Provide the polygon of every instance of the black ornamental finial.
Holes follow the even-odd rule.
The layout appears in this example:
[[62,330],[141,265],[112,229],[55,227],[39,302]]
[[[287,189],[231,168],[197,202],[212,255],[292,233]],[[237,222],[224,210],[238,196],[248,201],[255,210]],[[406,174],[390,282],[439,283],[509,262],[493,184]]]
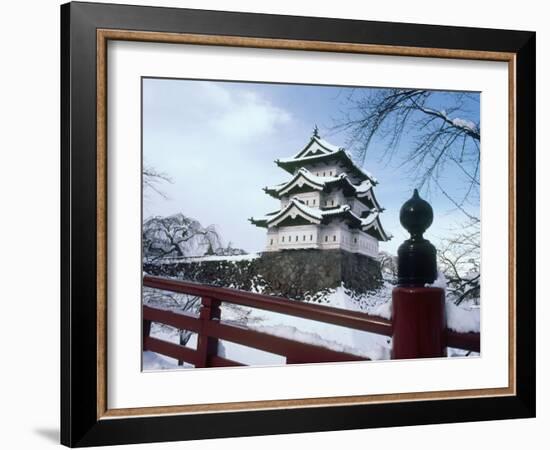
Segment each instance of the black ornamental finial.
[[433,210],[430,204],[419,196],[417,188],[415,189],[412,197],[403,204],[400,211],[400,221],[404,228],[410,233],[411,237],[402,243],[398,250],[398,284],[403,285],[423,285],[427,283],[433,283],[437,276],[436,251],[435,247],[427,240],[423,238],[423,233],[429,228],[433,221]]
[[402,206],[400,212],[400,221],[403,226],[411,235],[411,240],[422,239],[423,234],[433,222],[433,210],[430,204],[419,196],[417,188],[414,191],[412,198],[405,202]]

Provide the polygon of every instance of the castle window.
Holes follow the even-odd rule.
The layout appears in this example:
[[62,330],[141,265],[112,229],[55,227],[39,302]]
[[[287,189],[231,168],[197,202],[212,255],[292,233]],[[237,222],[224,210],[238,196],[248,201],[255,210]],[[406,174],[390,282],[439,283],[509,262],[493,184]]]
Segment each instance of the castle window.
[[306,200],[306,205],[309,205],[309,200]]
[[282,241],[284,244],[285,239],[284,235],[283,237],[282,235]]
[[331,172],[330,170],[329,175],[332,176],[332,171]]
[[326,175],[326,172],[323,172],[323,177],[327,176]]
[[333,241],[336,241],[336,235],[333,236]]
[[303,235],[303,241],[307,240],[306,239],[306,235]]
[[310,241],[312,241],[313,235],[310,235]]
[[299,238],[298,239],[298,235],[295,236],[295,241],[297,242]]
[[331,200],[331,206],[335,205],[334,204],[334,200]]
[[354,238],[354,243],[357,243],[357,238]]
[[270,245],[273,245],[273,239],[270,240]]
[[325,242],[328,242],[328,236],[325,236]]
[[317,200],[313,199],[312,204],[315,205],[316,201]]

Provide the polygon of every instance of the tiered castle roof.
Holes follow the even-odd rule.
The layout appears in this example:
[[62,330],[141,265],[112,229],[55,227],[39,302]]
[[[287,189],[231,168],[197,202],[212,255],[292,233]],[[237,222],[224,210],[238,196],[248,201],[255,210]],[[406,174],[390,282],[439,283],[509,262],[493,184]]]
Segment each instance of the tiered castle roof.
[[329,161],[341,163],[347,170],[350,175],[356,178],[360,181],[369,180],[374,186],[379,182],[369,173],[358,167],[353,161],[349,153],[343,148],[335,146],[320,138],[315,130],[309,142],[304,149],[295,155],[289,158],[278,159],[274,162],[289,173],[293,174],[301,167],[315,163],[321,163]]
[[318,176],[313,174],[305,168],[301,167],[290,181],[273,186],[264,188],[264,191],[273,197],[278,199],[286,195],[290,195],[294,193],[315,190],[325,192],[329,192],[335,188],[341,188],[345,196],[358,198],[366,205],[379,211],[383,211],[374,195],[372,179],[367,179],[358,184],[353,184],[349,177],[346,173],[342,173],[336,176]]
[[[366,207],[361,216],[357,215],[348,204],[336,206],[312,206],[297,198],[291,198],[282,209],[269,213],[264,216],[249,219],[254,225],[267,228],[307,223],[320,225],[329,223],[336,218],[344,220],[351,229],[359,229],[371,235],[380,241],[387,241],[392,237],[385,232],[380,221],[379,214],[384,210],[379,204],[374,194],[373,188],[378,182],[372,175],[364,171],[355,164],[349,154],[342,148],[334,146],[319,137],[316,129],[308,144],[293,157],[275,160],[277,165],[293,175],[289,181],[273,186],[264,188],[265,192],[275,198],[280,199],[298,194],[316,191],[325,193],[329,193],[335,190],[341,190],[345,198],[353,198],[358,200]],[[343,172],[337,175],[329,175],[319,176],[306,168],[319,164],[338,165],[342,168]]]

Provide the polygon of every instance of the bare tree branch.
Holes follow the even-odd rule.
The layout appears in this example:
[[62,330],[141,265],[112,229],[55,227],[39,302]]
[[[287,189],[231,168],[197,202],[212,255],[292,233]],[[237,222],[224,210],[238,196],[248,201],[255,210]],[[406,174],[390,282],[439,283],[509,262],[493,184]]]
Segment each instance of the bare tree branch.
[[[348,143],[360,161],[364,161],[376,135],[385,145],[381,153],[381,160],[391,163],[395,157],[399,155],[399,165],[407,170],[417,181],[417,187],[425,187],[429,190],[431,184],[442,190],[447,198],[471,219],[471,214],[466,212],[465,203],[467,199],[479,193],[479,157],[480,125],[467,118],[468,111],[463,104],[477,100],[476,96],[466,93],[453,93],[447,95],[452,101],[445,110],[433,106],[436,93],[432,91],[415,89],[375,89],[354,99],[355,90],[348,99],[353,105],[336,124],[334,131],[346,131],[350,137]],[[466,179],[467,189],[462,199],[453,198],[443,186],[442,176],[448,163],[458,167]],[[411,137],[415,143],[413,147],[396,155],[401,140],[404,135]]]
[[142,182],[144,191],[148,189],[152,190],[162,197],[164,198],[168,198],[165,192],[160,189],[157,185],[164,183],[173,183],[173,181],[167,174],[157,171],[154,167],[144,165],[142,171]]

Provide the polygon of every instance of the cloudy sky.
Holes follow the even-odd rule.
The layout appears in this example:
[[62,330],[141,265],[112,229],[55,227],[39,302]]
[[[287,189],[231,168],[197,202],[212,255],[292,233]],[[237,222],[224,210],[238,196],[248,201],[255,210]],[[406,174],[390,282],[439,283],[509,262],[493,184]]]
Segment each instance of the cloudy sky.
[[[345,146],[348,135],[332,131],[334,125],[350,107],[350,88],[336,87],[143,78],[143,164],[168,175],[174,182],[160,186],[167,196],[166,200],[153,192],[145,192],[143,205],[144,217],[155,215],[168,215],[180,212],[198,220],[205,226],[212,224],[216,226],[224,242],[249,251],[261,251],[265,244],[266,230],[249,224],[247,218],[278,209],[278,202],[261,191],[264,186],[288,181],[290,175],[275,165],[273,160],[294,155],[308,143],[314,126],[318,125],[321,137],[338,146]],[[385,143],[374,141],[363,167],[380,181],[375,189],[378,200],[386,209],[382,216],[383,227],[395,237],[387,243],[381,243],[381,249],[395,253],[398,246],[408,236],[399,223],[398,215],[401,204],[408,199],[417,183],[401,166],[398,157],[389,163],[381,158]],[[430,200],[436,214],[434,224],[426,235],[435,244],[451,230],[459,227],[464,218],[443,195],[436,192],[420,192]],[[451,192],[459,194],[465,190],[458,169],[449,168],[443,175]],[[479,102],[474,101],[468,111],[470,120],[479,121]],[[400,143],[398,154],[407,150],[412,144],[414,136],[405,136]],[[443,108],[452,94],[440,93],[436,98]],[[479,214],[479,205],[473,205],[474,214]],[[361,89],[356,88],[353,95],[361,95]]]

